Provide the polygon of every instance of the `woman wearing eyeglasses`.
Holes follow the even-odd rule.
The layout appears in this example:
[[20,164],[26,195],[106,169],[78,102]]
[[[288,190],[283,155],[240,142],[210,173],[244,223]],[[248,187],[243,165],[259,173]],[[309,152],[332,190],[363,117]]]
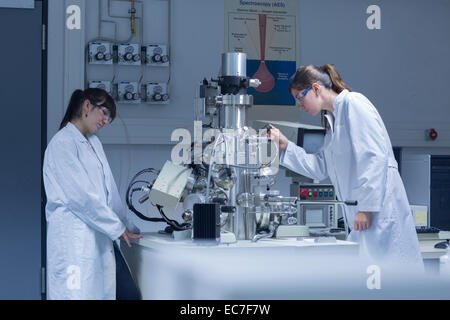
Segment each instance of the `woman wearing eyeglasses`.
[[329,177],[334,186],[339,200],[357,200],[357,207],[346,207],[344,218],[350,230],[348,240],[359,243],[361,256],[387,263],[393,262],[416,263],[422,267],[422,260],[417,236],[406,193],[397,167],[388,133],[380,116],[373,104],[362,94],[354,92],[345,84],[338,73],[332,65],[327,64],[321,67],[309,65],[299,68],[290,83],[289,88],[300,109],[312,115],[322,114],[327,131],[322,149],[317,154],[307,154],[304,150],[288,140],[278,129],[272,127],[267,136],[277,141],[282,152],[280,162],[284,166],[305,176],[322,181]]
[[49,143],[44,156],[43,175],[47,201],[46,208],[47,230],[47,299],[116,299],[116,268],[117,248],[114,248],[113,241],[123,238],[130,247],[130,238],[139,238],[140,236],[130,231],[139,232],[132,222],[128,220],[101,143],[95,133],[111,121],[116,116],[116,107],[114,101],[103,89],[77,90],[73,93],[59,130]]

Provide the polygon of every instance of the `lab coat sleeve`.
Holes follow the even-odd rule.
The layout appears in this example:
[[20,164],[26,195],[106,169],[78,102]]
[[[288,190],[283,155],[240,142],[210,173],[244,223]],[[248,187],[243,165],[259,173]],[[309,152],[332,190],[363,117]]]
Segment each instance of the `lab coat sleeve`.
[[355,167],[355,174],[352,186],[353,188],[352,192],[355,198],[358,202],[358,211],[377,212],[381,211],[384,196],[386,189],[386,185],[388,165],[388,152],[387,148],[388,144],[384,134],[384,127],[381,118],[375,108],[364,96],[354,95],[350,97],[346,110],[347,114],[345,118],[347,122],[345,125],[348,129],[349,133],[353,160]]
[[325,162],[324,154],[322,150],[317,153],[313,154],[309,154],[302,148],[289,141],[287,147],[285,151],[281,153],[280,158],[280,164],[289,169],[302,175],[318,180],[322,180],[327,179],[328,175]]
[[100,190],[96,190],[95,186],[91,182],[89,176],[78,157],[76,145],[60,142],[58,142],[51,146],[48,156],[49,160],[45,171],[47,181],[59,189],[51,191],[61,193],[61,197],[64,204],[70,211],[89,226],[98,231],[105,234],[112,240],[116,240],[122,235],[125,230],[125,226],[116,214],[109,207],[102,203],[99,194]]
[[120,198],[119,192],[116,184],[112,175],[112,173],[109,174],[111,174],[112,186],[112,190],[111,190],[114,203],[114,208],[116,213],[120,220],[124,223],[128,230],[129,230],[134,233],[140,233],[139,229],[127,215],[127,212]]
[[106,166],[106,170],[110,180],[111,196],[112,201],[111,206],[114,211],[125,226],[129,230],[134,233],[140,233],[139,227],[138,229],[133,222],[127,215],[127,211],[122,201],[111,169],[107,160],[107,158],[102,145],[100,141],[96,135],[91,137],[95,142],[97,148],[101,153],[102,158],[105,166]]

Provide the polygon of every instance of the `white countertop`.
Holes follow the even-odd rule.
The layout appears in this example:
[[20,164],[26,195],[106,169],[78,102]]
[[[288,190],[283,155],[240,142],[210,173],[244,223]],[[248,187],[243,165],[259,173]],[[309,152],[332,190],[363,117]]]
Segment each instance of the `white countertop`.
[[336,247],[357,248],[358,244],[353,242],[338,240],[334,243],[321,243],[315,242],[314,238],[309,238],[298,240],[295,238],[284,238],[280,239],[268,238],[261,239],[257,242],[253,242],[250,240],[240,240],[234,243],[220,243],[216,245],[206,245],[202,243],[197,243],[190,239],[182,240],[175,240],[172,236],[156,233],[143,233],[143,238],[139,239],[133,239],[133,243],[141,246],[155,249],[162,246],[166,249],[171,247],[196,249],[203,248],[228,249],[235,248],[268,248],[291,247]]

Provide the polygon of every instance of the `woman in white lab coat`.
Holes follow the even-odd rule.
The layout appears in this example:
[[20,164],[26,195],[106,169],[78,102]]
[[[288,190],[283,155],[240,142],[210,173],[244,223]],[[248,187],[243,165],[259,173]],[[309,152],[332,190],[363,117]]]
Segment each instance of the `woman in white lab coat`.
[[353,92],[345,84],[333,66],[327,64],[321,67],[309,65],[299,68],[290,83],[289,90],[296,100],[299,108],[313,115],[321,114],[327,129],[323,147],[317,154],[308,154],[301,148],[292,143],[274,127],[268,132],[268,136],[277,141],[282,152],[280,163],[287,168],[314,179],[321,180],[329,177],[335,188],[338,199],[343,201],[355,200],[359,203],[356,207],[346,206],[344,217],[350,231],[348,240],[359,243],[361,256],[382,263],[416,263],[421,268],[422,260],[414,224],[405,190],[398,169],[388,134],[380,115],[370,101],[362,94]]
[[121,238],[130,245],[129,238],[137,238],[141,237],[129,231],[139,232],[137,228],[128,220],[101,143],[94,133],[110,122],[116,116],[116,107],[114,101],[103,89],[88,89],[84,90],[76,90],[72,95],[65,115],[59,130],[49,143],[44,156],[43,176],[47,200],[46,209],[47,231],[47,299],[116,299],[116,265],[113,241]]

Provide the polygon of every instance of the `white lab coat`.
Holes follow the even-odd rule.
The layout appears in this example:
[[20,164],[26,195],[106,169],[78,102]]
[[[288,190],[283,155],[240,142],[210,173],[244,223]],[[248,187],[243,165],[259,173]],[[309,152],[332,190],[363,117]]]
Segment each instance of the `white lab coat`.
[[136,230],[132,222],[128,220],[109,166],[100,141],[95,135],[90,135],[89,142],[71,122],[57,133],[49,143],[44,156],[43,176],[47,199],[46,209],[47,229],[47,299],[115,299],[116,294],[115,275],[115,258],[113,248],[113,241],[118,239],[127,227],[131,230]]
[[[317,154],[308,154],[301,148],[289,141],[287,149],[281,156],[280,163],[287,168],[314,179],[321,180],[329,177],[335,188],[338,199],[343,201],[352,200],[359,201],[357,206],[348,206],[344,209],[346,221],[352,231],[348,236],[348,240],[358,242],[360,247],[360,254],[364,257],[386,263],[416,263],[421,268],[422,260],[417,236],[407,197],[398,169],[397,163],[394,157],[390,140],[382,119],[376,109],[368,99],[361,94],[345,90],[337,96],[334,102],[334,124],[331,116],[327,114],[327,119],[331,120],[331,128],[327,132],[322,149]],[[363,231],[355,231],[353,226],[355,217],[358,211],[367,211],[372,213],[372,219],[370,228]]]

